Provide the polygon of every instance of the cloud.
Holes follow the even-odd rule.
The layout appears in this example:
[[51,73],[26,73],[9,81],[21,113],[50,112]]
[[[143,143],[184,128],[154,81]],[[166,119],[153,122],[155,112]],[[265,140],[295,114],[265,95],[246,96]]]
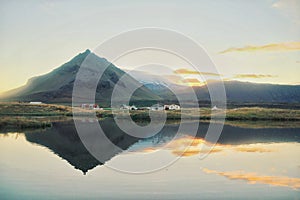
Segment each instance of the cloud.
[[173,154],[177,156],[187,157],[196,155],[200,153],[200,150],[198,149],[189,149],[185,150],[173,150],[172,153]]
[[200,151],[200,147],[196,149],[194,148],[189,148],[185,150],[173,150],[172,153],[173,154],[177,156],[187,157],[196,155],[202,153],[204,154],[209,153],[217,153],[223,151],[220,149],[215,149],[217,148],[211,149],[201,149]]
[[146,147],[148,148],[144,148],[142,151],[146,153],[151,153],[157,151],[157,148],[151,147]]
[[272,4],[272,8],[276,9],[277,10],[284,16],[288,18],[293,22],[297,24],[300,24],[300,11],[299,13],[300,7],[300,1],[298,0],[278,0]]
[[238,48],[236,47],[229,48],[219,53],[221,53],[222,54],[232,52],[246,52],[265,51],[299,51],[300,49],[300,42],[286,42],[284,43],[278,43],[268,44],[260,46],[251,46],[251,45],[243,47]]
[[201,83],[198,79],[194,78],[186,78],[188,79],[184,79],[183,82],[194,84],[197,83]]
[[261,153],[274,152],[274,150],[270,149],[263,148],[259,147],[245,147],[239,146],[241,147],[237,147],[233,149],[239,152],[243,152],[254,153],[256,152]]
[[179,138],[170,141],[170,142],[165,145],[162,144],[154,147],[148,147],[141,149],[138,150],[138,152],[149,153],[155,152],[156,150],[163,149],[169,150],[173,155],[178,156],[187,157],[197,155],[201,153],[203,154],[212,153],[216,153],[223,152],[229,150],[236,151],[244,153],[263,153],[274,152],[274,149],[267,148],[263,145],[259,144],[253,145],[236,145],[218,144],[220,143],[215,144],[212,149],[212,145],[210,142],[206,141],[202,138],[195,138],[191,136],[187,136]]
[[176,74],[195,75],[199,75],[212,76],[221,76],[220,74],[208,72],[201,72],[194,70],[192,70],[181,68],[176,70],[173,72]]
[[209,143],[203,139],[202,138],[184,137],[182,138],[181,138],[171,141],[167,146],[171,151],[171,153],[177,156],[187,157],[196,155],[200,153],[215,153],[223,151],[221,150],[223,149],[215,148],[212,149],[208,148],[201,148],[201,145],[203,145],[203,147],[207,146]]
[[184,79],[181,81],[177,83],[180,84],[191,86],[200,86],[204,85],[204,83],[195,78],[187,78],[185,79]]
[[266,74],[238,74],[233,77],[235,78],[253,78],[257,79],[264,78],[273,78],[278,76]]
[[258,175],[255,173],[246,173],[242,171],[237,171],[225,172],[207,169],[205,168],[204,167],[203,172],[210,174],[215,174],[226,177],[227,178],[233,180],[244,180],[248,182],[250,184],[256,184],[258,183],[271,185],[276,186],[285,187],[289,187],[295,189],[299,189],[300,187],[300,178],[293,178],[282,176],[270,176]]
[[174,148],[190,146],[195,147],[199,145],[207,143],[203,138],[195,138],[191,136],[187,136],[173,140],[172,141],[168,143],[167,147],[172,149]]
[[179,138],[171,141],[166,147],[167,149],[171,150],[171,153],[176,156],[178,156],[187,157],[196,155],[200,153],[214,153],[222,151],[218,149],[213,149],[201,148],[201,145],[204,145],[204,147],[209,144],[209,143],[202,138],[194,138],[190,136],[186,136],[186,137]]

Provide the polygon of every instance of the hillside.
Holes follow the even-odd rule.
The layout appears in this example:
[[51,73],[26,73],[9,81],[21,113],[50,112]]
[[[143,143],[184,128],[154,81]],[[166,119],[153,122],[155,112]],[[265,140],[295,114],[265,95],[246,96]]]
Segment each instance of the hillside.
[[[69,61],[51,72],[44,75],[31,78],[27,83],[27,84],[19,88],[4,93],[0,98],[6,101],[40,101],[48,103],[71,103],[72,97],[73,86],[76,76],[81,64],[88,55],[92,64],[91,68],[109,66],[104,73],[99,82],[96,92],[96,102],[100,103],[109,104],[112,91],[113,91],[114,86],[125,73],[125,72],[103,58],[101,58],[87,50],[85,52],[81,53]],[[158,100],[161,98],[142,85],[134,94],[131,101],[150,100]],[[130,85],[141,85],[136,80],[129,76],[126,81],[130,82]]]
[[[224,85],[226,93],[227,102],[232,103],[259,103],[257,104],[264,103],[270,104],[275,103],[300,103],[300,85],[286,85],[266,84],[252,83],[248,82],[230,81],[225,81]],[[158,95],[165,99],[176,101],[175,95],[168,90],[167,86],[155,83],[149,83],[143,83],[146,87]],[[200,102],[201,101],[210,101],[210,97],[207,85],[199,87],[193,87],[194,90]],[[179,94],[188,98],[189,94],[182,85],[177,87],[173,85],[169,86]],[[220,82],[208,82],[211,88],[219,89]]]
[[[300,86],[286,85],[266,84],[252,83],[248,82],[230,81],[225,81],[224,84],[226,92],[227,100],[228,102],[249,103],[300,103]],[[194,89],[199,99],[204,100],[209,100],[209,95],[208,90],[206,86],[196,87]],[[218,82],[209,82],[210,86],[217,88],[220,83]]]

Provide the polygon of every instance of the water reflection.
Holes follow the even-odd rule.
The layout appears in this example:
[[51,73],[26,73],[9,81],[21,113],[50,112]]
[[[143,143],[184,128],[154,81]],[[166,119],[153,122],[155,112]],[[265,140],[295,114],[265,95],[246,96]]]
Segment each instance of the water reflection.
[[299,189],[300,187],[300,178],[293,178],[282,176],[273,176],[259,175],[254,172],[250,173],[249,173],[242,171],[237,171],[225,172],[207,169],[205,168],[202,170],[206,173],[211,174],[215,174],[226,177],[227,178],[233,180],[245,180],[250,184],[262,183],[265,184],[276,186],[289,187],[295,189]]
[[[300,163],[299,157],[300,147],[299,138],[300,128],[240,128],[226,125],[218,142],[209,156],[202,160],[198,157],[206,151],[206,145],[210,145],[209,141],[203,140],[208,123],[201,123],[195,139],[186,132],[181,138],[173,138],[178,129],[178,124],[169,122],[161,132],[150,138],[141,140],[127,135],[117,128],[113,121],[109,119],[99,122],[112,142],[121,148],[118,152],[107,149],[104,153],[107,159],[102,163],[95,159],[86,149],[80,140],[74,127],[73,121],[55,122],[52,128],[44,130],[26,131],[24,133],[0,134],[0,184],[0,193],[1,199],[11,199],[12,195],[17,199],[50,199],[56,197],[60,199],[73,199],[75,194],[80,199],[181,199],[197,199],[201,197],[205,199],[244,199],[245,196],[253,198],[274,199],[297,199],[299,195]],[[154,173],[135,176],[116,172],[105,167],[117,163],[130,166],[149,165],[153,164],[143,162],[144,156],[158,152],[158,159],[152,162],[158,162],[165,157],[173,157],[182,156],[175,164]],[[85,177],[81,172],[87,173]],[[186,144],[191,144],[187,149]],[[86,135],[91,138],[94,135]],[[159,150],[164,147],[163,151]]]
[[[25,135],[27,141],[38,144],[44,146],[48,148],[57,155],[66,160],[73,166],[77,169],[81,170],[84,174],[95,167],[99,165],[103,165],[105,163],[100,162],[89,153],[83,144],[76,131],[73,121],[69,121],[65,122],[59,122],[53,123],[53,127],[49,129],[44,130],[39,133],[35,131],[33,132],[26,132]],[[136,142],[138,139],[128,135],[123,132],[116,127],[111,125],[108,121],[101,121],[101,126],[106,133],[109,129],[109,134],[106,135],[113,143],[119,147],[124,150]],[[113,151],[108,147],[103,153],[105,156],[105,161],[109,160],[117,154],[121,152],[121,150],[118,152]],[[87,138],[93,138],[97,136],[97,132],[93,132],[94,135],[87,135]],[[101,143],[96,144],[100,146],[104,146],[107,144],[104,142]]]
[[[199,129],[196,138],[191,137],[187,132],[183,137],[173,140],[178,128],[178,124],[174,124],[170,123],[163,128],[160,132],[151,138],[143,139],[139,139],[128,135],[118,128],[112,119],[100,121],[100,124],[109,139],[122,150],[117,152],[107,148],[103,153],[107,161],[119,154],[124,150],[127,152],[144,153],[150,153],[158,150],[163,147],[171,152],[175,156],[180,156],[187,157],[197,155],[201,153],[218,153],[230,150],[240,152],[257,152],[264,153],[276,151],[276,149],[268,149],[264,147],[263,143],[285,142],[300,142],[299,129],[295,128],[253,129],[242,128],[226,125],[218,142],[210,152],[206,146],[210,143],[204,139],[209,123],[200,123]],[[81,170],[84,174],[95,167],[104,164],[93,157],[86,149],[77,134],[73,121],[69,120],[64,122],[55,122],[52,128],[39,131],[31,131],[25,132],[26,140],[32,143],[38,144],[48,148],[54,153],[63,159],[67,160],[76,169]],[[88,135],[87,137],[92,138],[97,135]],[[106,144],[99,143],[98,145],[106,146]],[[197,122],[185,122],[188,123],[199,123]]]

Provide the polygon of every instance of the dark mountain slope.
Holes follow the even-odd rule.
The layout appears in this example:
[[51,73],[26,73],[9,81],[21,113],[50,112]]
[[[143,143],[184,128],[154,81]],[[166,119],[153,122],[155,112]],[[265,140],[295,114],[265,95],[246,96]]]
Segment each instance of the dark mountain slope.
[[[226,92],[227,100],[229,102],[252,103],[300,103],[300,86],[286,85],[264,84],[252,83],[248,82],[230,81],[225,81],[224,84]],[[209,100],[209,95],[208,90],[206,85],[201,87],[195,87],[194,89],[197,95],[200,100]],[[210,86],[213,88],[218,88],[220,82],[209,82]]]
[[[71,103],[72,97],[73,86],[76,76],[81,64],[88,55],[95,65],[91,67],[100,67],[109,66],[104,73],[99,82],[96,92],[96,102],[110,102],[110,97],[113,90],[114,86],[125,73],[125,72],[110,63],[105,58],[101,58],[87,50],[85,52],[81,53],[66,63],[49,73],[38,77],[31,78],[26,85],[16,89],[7,92],[2,95],[1,99],[12,101],[41,101],[49,103]],[[133,94],[132,101],[145,100],[159,100],[160,98],[148,89],[142,86]],[[139,82],[138,82],[130,76],[125,80],[130,82],[133,85],[139,85]]]

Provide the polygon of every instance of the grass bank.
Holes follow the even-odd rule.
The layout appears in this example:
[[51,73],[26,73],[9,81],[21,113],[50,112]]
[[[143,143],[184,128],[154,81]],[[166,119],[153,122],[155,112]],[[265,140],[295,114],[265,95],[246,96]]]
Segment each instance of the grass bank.
[[[300,110],[286,109],[270,108],[252,107],[232,108],[225,110],[215,110],[213,111],[209,108],[203,107],[198,110],[192,109],[187,109],[176,111],[166,111],[167,116],[167,120],[179,120],[182,118],[190,120],[209,120],[212,118],[216,120],[220,119],[226,113],[226,122],[232,122],[232,124],[247,124],[252,123],[253,125],[267,123],[271,121],[274,122],[278,122],[279,126],[284,125],[286,121],[293,122],[300,122]],[[43,128],[51,126],[51,122],[50,118],[56,116],[60,116],[64,117],[68,116],[72,116],[72,107],[68,106],[51,104],[45,104],[35,105],[23,103],[0,103],[0,128],[6,127],[29,128]],[[131,118],[135,121],[149,121],[150,119],[148,110],[137,110],[135,111],[130,111]],[[111,118],[113,117],[111,110],[97,110],[96,115],[98,119]],[[95,112],[94,110],[87,110],[75,107],[81,116]],[[126,112],[122,111],[118,111],[119,113],[118,117],[122,117]],[[37,119],[38,116],[44,116],[44,119]],[[165,112],[165,111],[151,111],[155,113]]]
[[[217,120],[222,118],[225,113],[227,121],[300,121],[300,110],[268,108],[253,107],[249,108],[248,107],[244,108],[238,108],[223,110],[217,110],[213,111],[209,108],[199,108],[199,112],[192,109],[188,109],[180,111],[166,111],[167,119],[173,120],[182,119],[180,118],[189,119],[209,120],[213,118]],[[130,111],[132,119],[149,119],[148,111]]]
[[0,103],[0,115],[3,116],[54,116],[71,115],[72,113],[72,108],[68,106],[57,105],[51,104],[42,104],[36,105],[25,103]]
[[0,120],[0,129],[5,129],[16,128],[20,129],[31,128],[44,128],[51,127],[51,122],[47,120],[40,120],[31,118],[23,117],[1,117]]
[[[232,121],[239,120],[239,121],[246,120],[256,121],[260,120],[283,121],[300,121],[300,110],[271,108],[253,107],[232,108],[225,110],[215,110],[213,111],[209,108],[205,107],[201,107],[198,111],[194,109],[187,109],[175,111],[166,111],[167,119],[174,120],[183,118],[190,119],[196,119],[207,120],[212,118],[217,119],[222,117],[222,115],[226,114],[226,120]],[[51,104],[44,104],[36,105],[21,103],[0,103],[0,116],[68,116],[72,116],[72,107],[68,106],[59,105]],[[109,118],[113,117],[113,116],[110,110],[96,110],[98,111],[75,108],[79,114],[83,116],[92,112],[96,112],[96,116],[99,118]],[[135,111],[130,111],[130,114],[133,119],[149,119],[149,110],[137,110]],[[121,117],[124,111],[118,111]],[[161,111],[151,111],[154,112],[163,112]]]

